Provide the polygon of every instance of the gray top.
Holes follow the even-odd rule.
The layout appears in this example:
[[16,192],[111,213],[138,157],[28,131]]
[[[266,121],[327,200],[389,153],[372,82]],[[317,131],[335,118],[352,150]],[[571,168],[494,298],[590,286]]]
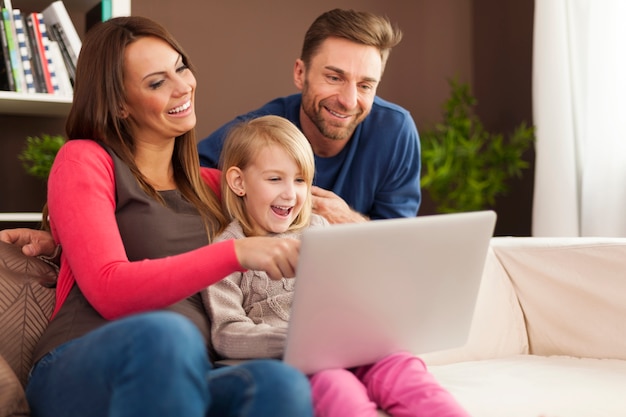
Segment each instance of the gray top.
[[[129,261],[167,257],[189,251],[208,244],[208,238],[202,221],[194,206],[184,199],[177,189],[159,192],[167,204],[165,206],[145,193],[125,163],[109,149],[105,148],[113,159],[116,189],[116,217],[120,233]],[[75,284],[63,305],[43,334],[34,352],[33,358],[35,362],[48,352],[61,344],[78,337],[107,323],[105,319],[88,303],[77,284]],[[199,293],[167,308],[166,310],[176,311],[191,319],[202,332],[208,347],[210,331],[210,323],[202,305]]]

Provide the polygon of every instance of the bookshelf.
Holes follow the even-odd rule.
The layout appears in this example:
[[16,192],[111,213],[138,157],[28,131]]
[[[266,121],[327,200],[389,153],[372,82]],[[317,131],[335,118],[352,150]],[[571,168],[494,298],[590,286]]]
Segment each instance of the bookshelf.
[[[24,227],[28,224],[35,224],[41,221],[41,213],[36,211],[40,205],[36,202],[42,192],[40,185],[25,175],[16,156],[20,151],[25,137],[45,132],[63,132],[64,119],[71,109],[72,97],[38,93],[20,93],[8,91],[0,91],[0,123],[3,127],[0,137],[0,195],[0,228]],[[84,34],[86,13],[99,4],[101,0],[63,0],[70,16],[81,38]],[[12,0],[13,6],[27,12],[44,10],[53,0]],[[112,16],[122,16],[131,15],[131,0],[102,0],[111,2]]]
[[[19,93],[8,91],[0,91],[0,114],[5,115],[36,116],[63,116],[67,115],[71,106],[71,97],[56,96],[51,94],[31,93]],[[70,16],[73,20],[82,18],[89,10],[100,2],[100,0],[63,0]],[[12,0],[13,7],[17,7],[27,11],[41,11],[50,4],[53,0]],[[123,16],[131,14],[131,0],[103,0],[111,2],[112,16]],[[74,21],[78,31],[81,32],[79,23]]]

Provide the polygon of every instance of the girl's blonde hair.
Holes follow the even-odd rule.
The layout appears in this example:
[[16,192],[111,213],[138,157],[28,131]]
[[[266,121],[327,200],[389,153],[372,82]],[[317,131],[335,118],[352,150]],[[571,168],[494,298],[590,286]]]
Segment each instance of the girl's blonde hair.
[[242,226],[244,233],[249,236],[253,233],[252,225],[245,209],[243,198],[231,190],[226,181],[226,172],[231,167],[237,167],[242,170],[252,164],[257,154],[264,148],[271,145],[277,145],[286,151],[296,163],[307,185],[308,191],[306,199],[300,212],[287,231],[299,230],[309,225],[312,211],[312,199],[310,191],[314,175],[314,157],[312,149],[308,141],[301,131],[293,123],[282,117],[269,115],[243,121],[234,126],[229,132],[226,138],[222,149],[219,166],[222,171],[222,201],[225,213],[232,219],[238,220]]

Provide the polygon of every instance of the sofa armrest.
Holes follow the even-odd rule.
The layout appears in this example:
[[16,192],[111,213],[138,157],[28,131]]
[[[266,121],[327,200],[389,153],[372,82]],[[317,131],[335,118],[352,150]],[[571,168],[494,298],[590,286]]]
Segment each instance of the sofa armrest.
[[443,351],[427,353],[419,356],[429,365],[438,365],[466,361],[489,359],[528,353],[528,340],[523,315],[517,297],[506,272],[490,246],[488,250],[471,326],[467,342],[463,347]]
[[492,244],[495,254],[510,277],[524,313],[529,339],[530,353],[540,355],[564,355],[580,357],[626,359],[626,269],[626,238],[495,238]]
[[12,368],[20,381],[24,385],[31,367],[32,351],[48,323],[49,318],[53,310],[55,299],[55,290],[49,287],[56,281],[57,269],[52,265],[38,258],[23,255],[20,248],[0,241],[0,326],[2,333],[0,340],[0,354]]
[[23,387],[9,364],[0,355],[0,417],[28,416],[30,413],[29,407],[24,392]]

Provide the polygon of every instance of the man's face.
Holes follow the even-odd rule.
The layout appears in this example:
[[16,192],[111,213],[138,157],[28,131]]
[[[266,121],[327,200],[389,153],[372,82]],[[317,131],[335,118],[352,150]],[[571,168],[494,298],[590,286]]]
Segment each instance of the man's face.
[[356,43],[340,38],[330,38],[324,41],[316,55],[314,55],[309,66],[298,60],[294,72],[295,85],[302,90],[302,110],[325,138],[336,140],[346,140],[351,137],[356,127],[370,112],[382,72],[382,60],[377,48]]

